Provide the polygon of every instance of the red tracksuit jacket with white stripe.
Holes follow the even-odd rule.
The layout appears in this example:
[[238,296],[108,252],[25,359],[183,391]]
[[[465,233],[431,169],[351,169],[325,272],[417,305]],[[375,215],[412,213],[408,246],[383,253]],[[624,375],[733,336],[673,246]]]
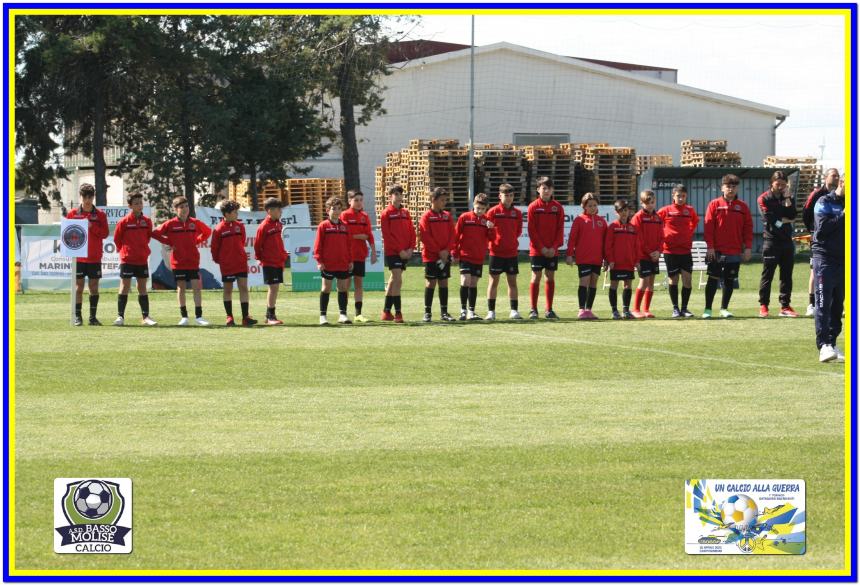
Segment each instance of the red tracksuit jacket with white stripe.
[[746,203],[736,198],[730,202],[721,196],[709,202],[705,215],[704,234],[707,246],[724,255],[740,255],[744,248],[751,249],[753,238],[751,213]]
[[147,265],[150,252],[149,242],[152,236],[153,226],[151,219],[142,214],[136,218],[133,212],[129,213],[117,222],[114,234],[114,241],[120,257],[120,263],[140,266]]
[[607,263],[614,263],[613,270],[632,271],[639,259],[640,245],[638,231],[636,227],[630,222],[622,224],[619,219],[609,224],[606,233],[604,244],[604,255]]
[[83,207],[80,206],[71,210],[67,215],[67,219],[84,219],[89,220],[88,241],[87,258],[77,258],[78,263],[85,263],[100,264],[103,256],[103,241],[109,234],[109,228],[106,214],[94,206],[91,212],[84,211]]
[[239,221],[227,222],[223,220],[214,228],[211,243],[211,252],[213,260],[220,266],[222,275],[232,275],[248,272],[248,255],[245,249],[246,233],[244,224]]
[[519,239],[522,232],[523,222],[523,215],[521,211],[512,205],[508,210],[503,204],[499,204],[489,209],[485,216],[487,220],[493,222],[494,226],[490,231],[489,251],[491,256],[502,258],[514,258],[518,257]]
[[152,237],[162,243],[172,247],[171,260],[171,268],[177,270],[194,270],[199,269],[200,253],[197,245],[204,242],[210,237],[212,231],[204,222],[189,216],[184,222],[175,217],[162,224],[153,231]]
[[542,256],[541,248],[555,248],[559,252],[564,242],[564,226],[565,216],[563,206],[557,201],[553,199],[545,202],[539,197],[528,206],[528,232],[530,240],[530,256]]
[[452,214],[446,210],[438,212],[431,209],[423,214],[419,222],[419,232],[421,237],[423,262],[436,262],[439,258],[439,253],[444,250],[451,251],[454,245],[454,224]]
[[576,263],[580,265],[599,265],[603,264],[605,238],[607,223],[601,215],[588,215],[584,213],[576,217],[572,225],[568,241],[567,255],[575,257]]
[[489,230],[486,217],[480,217],[470,210],[459,217],[455,228],[455,246],[454,255],[463,261],[473,264],[483,264],[487,252],[489,235]]
[[639,238],[639,260],[647,260],[651,261],[651,252],[662,252],[664,227],[662,220],[657,212],[649,213],[642,209],[635,214],[630,222],[637,229]]
[[385,256],[394,256],[407,249],[414,249],[416,242],[416,232],[409,211],[404,207],[396,208],[390,204],[380,216],[381,227]]
[[350,269],[352,261],[352,254],[349,229],[345,223],[341,221],[333,222],[329,219],[325,219],[318,226],[314,247],[314,257],[318,263],[323,264],[326,272],[345,272]]

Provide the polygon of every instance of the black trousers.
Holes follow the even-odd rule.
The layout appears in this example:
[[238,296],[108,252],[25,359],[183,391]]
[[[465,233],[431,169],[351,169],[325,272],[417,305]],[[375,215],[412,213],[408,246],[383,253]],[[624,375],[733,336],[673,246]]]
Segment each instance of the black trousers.
[[816,345],[820,349],[822,345],[835,345],[838,336],[842,330],[842,323],[841,318],[844,305],[844,265],[829,259],[817,257],[813,259],[814,281],[816,292],[815,322],[816,336]]
[[792,280],[795,252],[793,243],[778,243],[765,241],[762,252],[763,262],[762,272],[759,289],[759,305],[770,305],[771,286],[777,267],[779,267],[780,278],[779,301],[782,307],[791,306]]

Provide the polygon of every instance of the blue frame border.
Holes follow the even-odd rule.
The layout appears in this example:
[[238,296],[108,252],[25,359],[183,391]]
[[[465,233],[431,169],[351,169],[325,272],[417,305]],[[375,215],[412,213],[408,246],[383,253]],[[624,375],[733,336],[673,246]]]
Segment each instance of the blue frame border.
[[[850,574],[845,576],[794,576],[790,575],[734,576],[729,577],[689,575],[591,576],[522,576],[420,575],[380,576],[337,575],[327,576],[241,575],[207,576],[203,575],[135,576],[92,575],[72,576],[9,576],[9,448],[3,450],[3,582],[293,582],[328,583],[337,582],[365,583],[370,582],[442,583],[465,582],[481,583],[494,582],[511,583],[534,582],[719,582],[729,580],[740,582],[858,582],[857,499],[857,335],[858,297],[855,259],[848,267],[853,296],[849,300],[851,311],[851,340],[850,403],[846,405],[851,414],[850,431],[852,448],[850,464],[851,490],[849,501],[853,502],[851,516]],[[851,161],[856,163],[857,145],[857,39],[858,7],[857,3],[694,3],[690,2],[666,3],[534,3],[490,4],[422,3],[410,4],[369,2],[365,4],[336,3],[264,3],[211,2],[198,4],[186,3],[113,3],[72,2],[68,3],[17,3],[3,4],[3,57],[3,168],[5,177],[9,178],[9,120],[6,114],[9,106],[9,11],[20,9],[74,9],[147,8],[151,9],[216,7],[220,9],[240,8],[281,9],[353,9],[362,7],[380,9],[402,8],[405,12],[427,9],[557,9],[772,9],[776,8],[809,9],[845,9],[850,11],[851,32],[850,45],[850,141]],[[9,444],[10,435],[9,384],[9,288],[8,284],[3,289],[3,313],[7,318],[3,333],[3,433],[5,444]],[[3,267],[9,275],[9,220],[3,222]],[[851,248],[856,251],[858,242],[857,212],[855,208],[851,225]]]

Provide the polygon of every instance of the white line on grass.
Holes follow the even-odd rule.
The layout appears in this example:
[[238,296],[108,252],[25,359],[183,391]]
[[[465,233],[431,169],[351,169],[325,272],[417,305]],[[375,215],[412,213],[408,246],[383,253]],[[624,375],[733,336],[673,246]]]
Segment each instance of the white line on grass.
[[[565,339],[564,342],[568,342],[593,346],[609,347],[622,350],[638,351],[663,354],[672,356],[726,363],[726,358],[699,355],[639,346],[630,346],[600,342],[589,341],[578,339]],[[837,377],[844,377],[844,372],[833,372],[822,370],[816,370],[760,363],[741,362],[736,360],[732,360],[732,365],[762,368],[776,369],[809,374]],[[539,339],[561,342],[557,337],[509,330],[508,334]]]

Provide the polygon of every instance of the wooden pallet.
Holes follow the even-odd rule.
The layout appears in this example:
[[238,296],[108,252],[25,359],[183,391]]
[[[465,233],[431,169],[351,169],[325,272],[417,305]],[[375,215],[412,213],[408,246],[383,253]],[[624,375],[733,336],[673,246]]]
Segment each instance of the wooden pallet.
[[636,174],[639,175],[652,168],[661,167],[669,167],[673,166],[673,159],[672,155],[638,155],[636,158]]
[[736,167],[741,166],[741,156],[739,152],[695,152],[681,156],[681,167]]

